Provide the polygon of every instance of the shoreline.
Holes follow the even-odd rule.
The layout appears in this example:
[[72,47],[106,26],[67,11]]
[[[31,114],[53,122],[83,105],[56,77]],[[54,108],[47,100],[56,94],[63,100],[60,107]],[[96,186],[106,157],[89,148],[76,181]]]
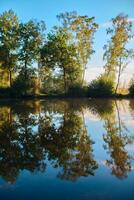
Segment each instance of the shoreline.
[[125,95],[120,95],[105,97],[106,96],[101,97],[97,96],[99,97],[95,96],[97,97],[93,96],[56,96],[36,95],[37,96],[30,95],[32,96],[27,96],[13,97],[15,96],[3,97],[5,96],[0,97],[0,101],[3,100],[1,101],[6,100],[43,100],[47,99],[45,100],[50,99],[106,99],[110,100],[108,99],[115,100],[130,99],[134,99],[134,97],[133,96]]

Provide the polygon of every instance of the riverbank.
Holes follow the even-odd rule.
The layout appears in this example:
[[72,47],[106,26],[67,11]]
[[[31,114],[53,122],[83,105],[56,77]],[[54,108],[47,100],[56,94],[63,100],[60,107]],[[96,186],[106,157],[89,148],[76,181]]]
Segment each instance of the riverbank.
[[74,99],[80,98],[83,99],[87,98],[92,99],[134,99],[134,96],[127,95],[126,93],[126,95],[120,94],[116,94],[118,95],[106,96],[85,96],[81,95],[80,97],[80,95],[76,96],[62,95],[31,95],[15,96],[1,96],[0,94],[0,100],[16,99],[24,99],[22,100],[27,99],[71,99],[69,98]]

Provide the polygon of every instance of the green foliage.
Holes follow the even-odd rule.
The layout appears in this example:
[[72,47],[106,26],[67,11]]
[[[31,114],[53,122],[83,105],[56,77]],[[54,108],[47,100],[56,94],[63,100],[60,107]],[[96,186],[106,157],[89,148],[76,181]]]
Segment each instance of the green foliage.
[[34,93],[35,83],[34,76],[35,78],[34,71],[29,69],[28,71],[27,69],[27,74],[25,77],[25,72],[23,71],[20,72],[18,76],[13,83],[11,90],[11,94],[14,96],[19,96],[32,95],[36,94]]
[[80,84],[76,84],[71,86],[68,88],[68,91],[67,96],[74,97],[86,97],[87,95],[87,86],[83,86]]
[[130,82],[128,90],[129,90],[129,95],[133,97],[134,97],[134,78],[132,78]]
[[95,23],[95,17],[91,17],[78,15],[76,11],[72,11],[74,12],[68,12],[62,13],[56,17],[62,22],[62,26],[68,33],[70,41],[73,41],[76,47],[78,54],[82,71],[82,75],[81,79],[83,85],[84,82],[84,79],[85,71],[88,61],[91,57],[92,54],[94,53],[93,46],[94,33],[95,33],[98,27],[98,24]]
[[[1,15],[0,16],[0,73],[4,73],[4,76],[7,72],[8,74],[8,81],[5,81],[9,84],[4,83],[7,87],[7,84],[11,89],[12,93],[17,95],[17,94],[21,93],[23,94],[22,90],[25,91],[27,87],[28,85],[29,87],[29,79],[26,78],[29,76],[29,68],[34,71],[33,64],[38,61],[41,46],[42,46],[44,39],[44,32],[45,26],[43,21],[39,22],[38,22],[31,20],[26,23],[19,23],[19,21],[17,17],[13,11],[9,10],[9,11],[5,12]],[[2,78],[0,81],[2,82],[0,85],[3,86],[3,82],[4,82]],[[23,83],[24,79],[23,75],[24,77],[25,75],[25,83]],[[14,82],[15,76],[17,76],[17,78]],[[20,88],[21,90],[16,91],[16,90]],[[12,88],[12,83],[14,84]],[[25,87],[22,89],[23,85]],[[32,90],[35,88],[30,88]],[[23,74],[22,76],[22,72],[23,70]],[[18,73],[20,73],[19,75],[18,77]],[[18,86],[15,84],[19,84]],[[15,91],[13,91],[14,87]],[[32,86],[30,87],[34,86],[30,84]]]
[[78,82],[79,80],[81,69],[80,70],[79,59],[77,53],[76,48],[74,44],[68,43],[68,34],[62,29],[58,29],[58,30],[51,32],[53,33],[48,34],[47,42],[46,42],[41,51],[41,54],[42,66],[45,66],[45,68],[49,68],[55,70],[56,70],[60,73],[58,73],[59,79],[61,76],[64,84],[64,88],[63,89],[66,94],[67,91],[69,86],[74,84]]
[[9,75],[9,86],[11,86],[12,82],[12,73],[16,71],[17,61],[18,56],[17,51],[19,44],[19,22],[17,17],[15,13],[11,10],[5,12],[1,15],[0,16],[0,67],[5,70],[8,71]]
[[114,87],[113,81],[105,75],[100,76],[98,79],[92,81],[89,86],[88,89],[88,96],[95,97],[109,97],[113,95],[113,91]]
[[40,48],[44,40],[44,33],[45,25],[43,21],[39,22],[38,22],[31,20],[26,23],[22,23],[19,25],[20,39],[20,46],[21,48],[19,50],[19,60],[21,64],[22,67],[27,68],[27,66],[31,66],[33,62],[34,62],[38,59]]
[[[45,23],[42,21],[38,22],[34,20],[30,20],[24,23],[20,22],[15,13],[11,10],[9,10],[0,15],[0,87],[6,88],[1,91],[7,91],[0,95],[14,95],[16,96],[36,94],[42,93],[48,95],[57,95],[80,96],[87,96],[87,89],[84,85],[84,79],[86,67],[89,60],[94,52],[93,45],[94,39],[94,35],[99,25],[95,23],[95,17],[91,17],[79,15],[75,11],[62,13],[56,17],[61,21],[61,26],[55,26],[50,33],[47,34],[46,41],[44,32],[45,28]],[[101,76],[96,80],[92,81],[89,87],[88,96],[99,97],[111,96],[113,93],[113,87],[117,77],[118,76],[116,87],[114,92],[116,93],[119,85],[121,74],[129,62],[134,56],[134,50],[126,48],[128,41],[133,37],[132,30],[132,23],[125,14],[121,14],[112,19],[112,26],[106,32],[110,35],[110,39],[105,47],[104,60],[106,61],[105,68],[105,75]],[[133,94],[133,83],[129,89],[129,93]]]

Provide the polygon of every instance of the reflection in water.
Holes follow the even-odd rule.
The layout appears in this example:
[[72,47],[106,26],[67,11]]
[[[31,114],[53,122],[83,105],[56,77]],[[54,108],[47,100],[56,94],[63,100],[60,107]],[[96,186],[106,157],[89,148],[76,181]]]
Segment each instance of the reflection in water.
[[108,152],[110,155],[110,159],[106,160],[106,165],[112,168],[112,174],[119,178],[123,178],[127,177],[127,174],[131,169],[132,156],[130,156],[125,148],[127,144],[132,144],[134,140],[134,137],[128,135],[128,131],[126,127],[124,122],[121,120],[120,115],[120,109],[117,102],[115,101],[103,101],[103,106],[105,105],[104,109],[102,109],[100,102],[96,102],[92,104],[91,109],[94,113],[95,111],[103,121],[104,119],[104,126],[106,133],[103,137],[105,143],[104,148],[104,149],[108,150]]
[[129,135],[124,123],[120,118],[120,109],[117,102],[109,100],[110,101],[100,100],[96,101],[84,100],[78,100],[58,101],[28,101],[19,103],[19,102],[8,104],[1,104],[0,109],[0,176],[7,181],[12,183],[15,182],[21,171],[25,169],[31,172],[45,172],[47,169],[47,159],[54,168],[59,168],[60,170],[57,175],[58,178],[74,181],[83,176],[95,175],[95,173],[98,167],[98,164],[94,157],[94,143],[95,143],[88,132],[86,127],[84,114],[85,110],[90,110],[93,114],[98,116],[104,123],[105,133],[103,137],[105,143],[104,147],[106,151],[110,156],[110,159],[106,159],[106,165],[112,169],[112,174],[120,178],[126,177],[131,168],[132,156],[129,155],[126,149],[126,145],[133,142],[133,137]]
[[[32,171],[39,170],[44,171],[45,167],[45,165],[42,160],[43,160],[43,153],[39,143],[39,139],[38,135],[34,134],[33,133],[33,126],[34,126],[36,122],[34,117],[29,114],[27,115],[23,114],[23,111],[20,115],[14,114],[12,114],[10,108],[9,110],[8,117],[4,118],[7,120],[2,121],[0,127],[0,175],[9,182],[14,182],[19,173],[20,170],[26,169]],[[5,110],[9,109],[5,107]]]
[[9,182],[14,182],[19,174],[20,170],[26,169],[32,172],[39,171],[44,172],[46,168],[45,159],[47,157],[54,167],[61,167],[62,171],[58,173],[58,177],[62,179],[75,180],[81,176],[93,175],[96,168],[97,168],[97,164],[93,157],[93,148],[92,146],[93,142],[87,134],[83,114],[82,112],[72,107],[73,105],[66,102],[60,102],[60,104],[54,102],[48,106],[47,104],[39,104],[39,102],[33,104],[33,106],[31,101],[31,104],[17,105],[12,107],[8,106],[3,107],[0,111],[0,174],[3,178]]

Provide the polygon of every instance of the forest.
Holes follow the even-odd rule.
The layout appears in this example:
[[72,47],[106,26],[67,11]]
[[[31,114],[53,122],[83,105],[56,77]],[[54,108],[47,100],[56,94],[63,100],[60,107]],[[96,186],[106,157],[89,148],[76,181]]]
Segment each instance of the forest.
[[105,30],[108,37],[104,46],[104,52],[103,59],[105,63],[103,67],[104,71],[99,77],[89,83],[85,82],[85,73],[92,56],[95,52],[94,45],[96,31],[99,29],[99,24],[96,23],[95,17],[83,16],[79,15],[76,11],[57,14],[58,25],[54,26],[48,33],[45,21],[30,20],[26,22],[21,22],[13,10],[10,10],[0,14],[0,97],[52,97],[103,97],[134,96],[134,79],[127,83],[128,87],[126,94],[120,93],[119,88],[122,74],[128,65],[134,57],[134,50],[129,47],[128,43],[134,36],[132,23],[126,14],[120,14],[111,20],[111,26]]

